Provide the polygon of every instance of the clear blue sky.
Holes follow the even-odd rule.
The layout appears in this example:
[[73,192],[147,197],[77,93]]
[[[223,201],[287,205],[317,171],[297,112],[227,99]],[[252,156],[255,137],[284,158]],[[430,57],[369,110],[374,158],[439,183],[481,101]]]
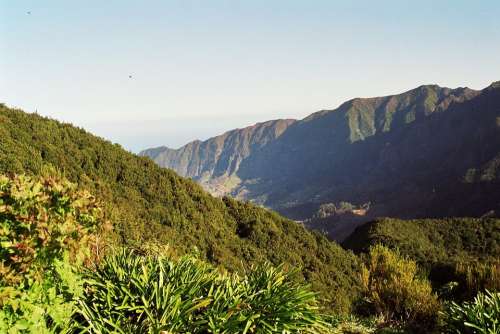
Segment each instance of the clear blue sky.
[[176,147],[196,138],[204,139],[230,129],[274,118],[301,118],[320,109],[333,109],[348,98],[384,95],[400,92],[422,84],[433,83],[449,87],[466,86],[479,89],[500,78],[500,1],[462,1],[458,0],[440,1],[269,1],[204,1],[50,1],[0,0],[0,102],[73,123],[134,151],[153,146],[165,145]]

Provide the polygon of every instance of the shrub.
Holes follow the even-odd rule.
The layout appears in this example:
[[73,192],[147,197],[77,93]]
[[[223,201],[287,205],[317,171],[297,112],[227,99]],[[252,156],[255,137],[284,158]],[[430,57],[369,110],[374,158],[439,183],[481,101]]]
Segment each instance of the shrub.
[[88,245],[93,239],[92,233],[101,220],[101,212],[94,198],[87,192],[78,191],[74,185],[63,179],[50,177],[36,178],[21,175],[9,177],[0,175],[0,333],[45,333],[60,332],[68,329],[71,317],[75,309],[74,296],[82,292],[80,279],[69,263],[77,263],[84,260],[88,253]]
[[76,309],[74,298],[83,292],[81,278],[66,261],[55,260],[54,270],[44,275],[42,281],[35,281],[29,284],[25,282],[16,287],[10,286],[0,287],[0,333],[59,333],[69,331],[72,326],[71,318]]
[[123,250],[105,258],[100,266],[86,272],[86,292],[79,302],[81,310],[74,320],[80,324],[80,329],[101,333],[158,333],[162,331],[176,333],[182,332],[197,333],[275,333],[303,331],[313,333],[326,328],[317,311],[315,294],[294,282],[291,275],[281,268],[273,268],[267,265],[255,268],[243,276],[222,274],[209,265],[191,257],[183,257],[176,261],[162,256],[141,256],[131,251]]
[[362,268],[362,279],[366,305],[372,313],[381,314],[389,321],[402,321],[412,327],[432,327],[435,323],[439,305],[436,295],[432,293],[432,289],[429,281],[417,277],[417,266],[414,261],[401,257],[398,252],[393,251],[382,245],[375,245],[369,251],[367,267]]
[[500,293],[494,293],[487,291],[484,293],[479,293],[472,302],[465,302],[460,305],[452,301],[447,307],[444,313],[446,325],[446,330],[450,333],[461,333],[466,334],[470,333],[491,334],[496,334],[500,333]]
[[18,283],[25,278],[35,278],[52,266],[54,260],[62,258],[65,251],[69,251],[72,260],[83,255],[92,237],[91,235],[101,218],[101,212],[95,199],[87,192],[77,190],[75,185],[65,180],[52,177],[34,178],[22,175],[9,177],[0,174],[0,283],[5,285]]
[[462,284],[467,291],[465,295],[471,298],[476,295],[481,291],[487,290],[494,291],[500,291],[500,260],[497,259],[486,263],[475,262],[473,263],[461,263],[457,264],[455,269],[457,276],[462,277],[465,282]]

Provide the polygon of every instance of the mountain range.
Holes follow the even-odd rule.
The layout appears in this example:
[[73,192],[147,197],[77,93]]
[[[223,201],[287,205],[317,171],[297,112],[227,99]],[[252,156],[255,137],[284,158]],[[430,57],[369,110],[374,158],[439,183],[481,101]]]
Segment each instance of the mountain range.
[[497,216],[500,211],[500,82],[495,82],[481,91],[464,88],[451,89],[432,85],[425,85],[397,95],[371,98],[355,98],[344,103],[334,110],[321,110],[301,120],[275,120],[228,132],[204,141],[194,141],[176,150],[162,147],[142,151],[140,155],[147,156],[163,167],[171,168],[181,175],[192,178],[215,195],[228,195],[271,208],[290,218],[301,221],[310,227],[323,230],[333,238],[342,240],[359,224],[381,216],[408,218],[460,216]]

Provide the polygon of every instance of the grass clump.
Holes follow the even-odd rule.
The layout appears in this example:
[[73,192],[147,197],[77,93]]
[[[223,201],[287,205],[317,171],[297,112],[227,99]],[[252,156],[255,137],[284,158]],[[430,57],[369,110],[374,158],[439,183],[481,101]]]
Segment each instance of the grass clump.
[[377,327],[377,323],[378,319],[375,317],[361,319],[356,317],[357,316],[350,315],[346,316],[329,316],[328,323],[332,326],[329,333],[334,334],[369,334],[376,333]]

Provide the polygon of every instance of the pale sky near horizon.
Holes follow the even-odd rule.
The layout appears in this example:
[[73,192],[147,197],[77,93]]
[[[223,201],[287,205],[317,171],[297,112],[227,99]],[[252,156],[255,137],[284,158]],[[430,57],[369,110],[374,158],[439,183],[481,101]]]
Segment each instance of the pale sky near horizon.
[[318,110],[335,108],[346,99],[399,93],[421,85],[433,83],[449,87],[467,86],[478,90],[500,79],[500,1],[425,0],[419,1],[263,1],[259,0],[237,1],[46,1],[0,0],[0,102],[81,126],[132,151],[163,145],[176,148],[194,139],[205,139],[231,129],[275,118],[302,118]]

